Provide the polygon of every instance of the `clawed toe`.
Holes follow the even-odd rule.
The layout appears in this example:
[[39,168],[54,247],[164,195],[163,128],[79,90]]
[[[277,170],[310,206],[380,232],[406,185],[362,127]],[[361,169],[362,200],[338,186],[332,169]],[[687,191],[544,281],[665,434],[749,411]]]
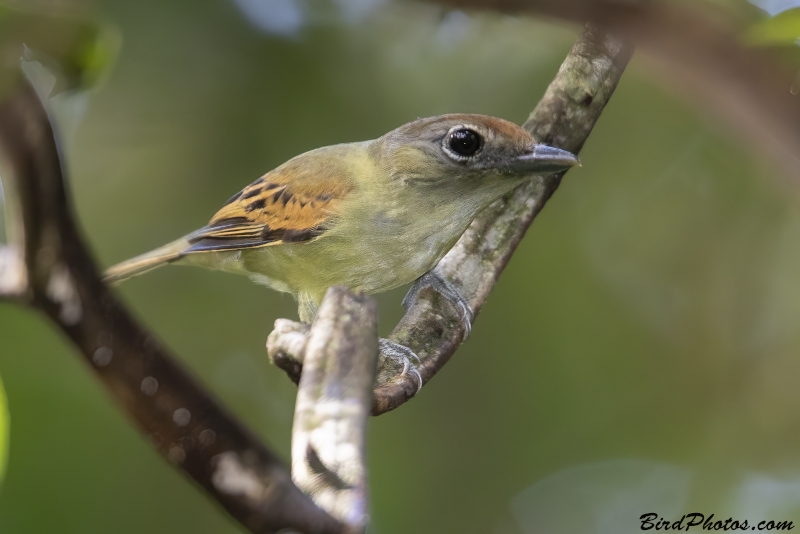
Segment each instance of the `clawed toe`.
[[410,372],[416,376],[418,383],[418,387],[416,392],[414,393],[418,393],[421,389],[423,382],[421,375],[418,370],[414,367],[411,367],[411,368]]
[[411,361],[413,359],[420,364],[420,358],[408,347],[381,337],[379,340],[379,349],[381,354],[386,357],[403,365],[401,376],[408,374],[412,374],[416,376],[418,383],[418,387],[417,392],[421,389],[423,382],[421,375],[414,365]]
[[474,319],[474,313],[472,309],[462,296],[457,302],[461,312],[461,320],[464,327],[464,333],[463,337],[462,342],[467,340],[471,333],[472,323]]
[[417,280],[401,302],[406,310],[413,304],[422,289],[430,287],[442,295],[445,299],[456,307],[460,313],[460,317],[464,330],[462,342],[467,340],[471,332],[472,324],[474,317],[474,312],[458,287],[448,280],[439,275],[434,271],[429,271]]

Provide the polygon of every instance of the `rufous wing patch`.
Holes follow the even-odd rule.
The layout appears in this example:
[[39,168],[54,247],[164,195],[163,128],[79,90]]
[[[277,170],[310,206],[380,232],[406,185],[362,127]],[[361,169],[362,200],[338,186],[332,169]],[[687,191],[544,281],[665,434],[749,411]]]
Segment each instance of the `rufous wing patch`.
[[250,248],[285,243],[297,243],[311,240],[322,235],[328,228],[332,219],[336,216],[338,203],[352,190],[352,183],[329,168],[316,173],[290,162],[260,178],[232,197],[214,216],[208,225],[187,236],[191,245],[185,252],[196,252]]

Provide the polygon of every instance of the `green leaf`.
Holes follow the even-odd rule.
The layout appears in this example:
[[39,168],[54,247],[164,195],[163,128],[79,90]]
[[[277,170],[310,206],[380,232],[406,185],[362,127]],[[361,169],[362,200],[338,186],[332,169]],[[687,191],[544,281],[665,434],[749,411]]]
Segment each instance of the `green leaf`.
[[0,68],[0,101],[9,90],[15,89],[19,80],[20,70],[17,58],[40,62],[56,76],[55,93],[72,89],[85,89],[94,85],[106,74],[113,63],[121,44],[121,35],[114,27],[94,20],[12,10],[0,7],[0,55],[8,59]]
[[782,12],[774,17],[768,18],[756,23],[749,28],[744,35],[744,39],[747,44],[758,46],[785,45],[796,44],[800,36],[800,7]]
[[112,26],[89,23],[85,23],[80,29],[68,52],[64,54],[60,61],[61,68],[66,77],[67,88],[86,88],[94,86],[109,71],[115,60],[121,43],[120,35]]

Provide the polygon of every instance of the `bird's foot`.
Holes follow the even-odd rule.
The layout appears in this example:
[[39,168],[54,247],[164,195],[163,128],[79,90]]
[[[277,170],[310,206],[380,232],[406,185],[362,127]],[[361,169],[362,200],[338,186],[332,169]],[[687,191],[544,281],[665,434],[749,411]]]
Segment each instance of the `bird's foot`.
[[403,369],[401,376],[408,374],[412,374],[417,378],[418,384],[417,393],[421,389],[423,382],[421,375],[411,360],[415,360],[419,363],[420,359],[410,348],[384,338],[379,338],[379,352],[385,357],[403,365]]
[[430,287],[439,293],[459,311],[464,330],[462,341],[466,341],[471,332],[472,323],[474,319],[474,312],[461,291],[457,286],[432,270],[419,278],[406,295],[401,303],[406,310],[412,305],[417,298],[420,292],[425,288]]

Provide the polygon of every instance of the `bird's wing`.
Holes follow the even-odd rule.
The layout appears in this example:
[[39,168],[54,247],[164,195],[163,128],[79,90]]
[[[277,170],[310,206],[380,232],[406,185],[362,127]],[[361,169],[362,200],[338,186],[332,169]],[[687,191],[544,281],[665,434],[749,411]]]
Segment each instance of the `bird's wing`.
[[330,226],[340,202],[352,189],[352,184],[334,166],[326,168],[315,166],[309,167],[299,162],[291,161],[260,178],[235,195],[214,215],[209,224],[186,237],[190,245],[184,253],[251,248],[286,243],[304,242],[321,236]]

